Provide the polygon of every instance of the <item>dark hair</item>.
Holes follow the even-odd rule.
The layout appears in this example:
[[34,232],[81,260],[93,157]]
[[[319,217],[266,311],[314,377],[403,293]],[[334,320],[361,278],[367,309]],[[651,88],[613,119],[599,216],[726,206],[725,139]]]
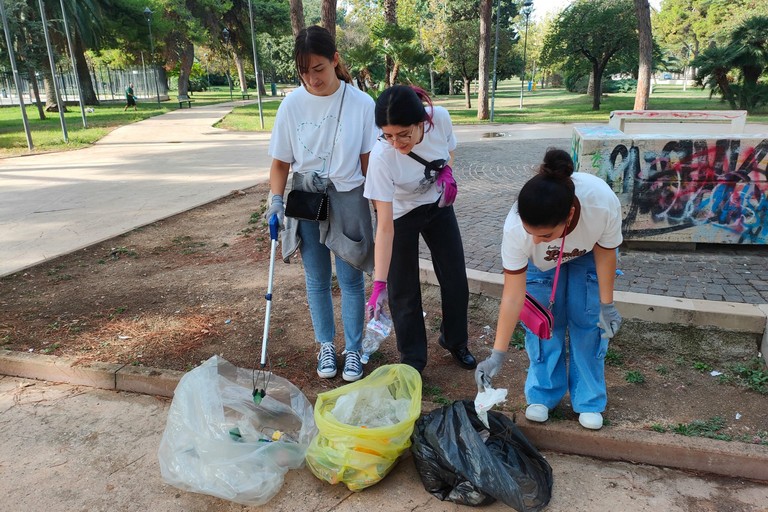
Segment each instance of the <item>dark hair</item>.
[[[294,59],[299,79],[303,83],[301,75],[307,72],[309,64],[310,55],[318,55],[326,58],[332,61],[337,52],[335,41],[328,30],[322,27],[314,25],[301,30],[296,38],[294,48]],[[341,80],[349,83],[353,82],[351,76],[340,56],[338,63],[335,69],[336,76]]]
[[[380,128],[387,125],[408,126],[424,121],[431,127],[433,126],[432,117],[433,104],[425,90],[416,87],[401,85],[395,85],[384,90],[376,101],[375,112],[375,123]],[[425,103],[430,107],[428,112],[424,104]]]
[[563,222],[567,219],[574,202],[575,194],[575,186],[571,178],[574,171],[574,165],[571,156],[564,150],[549,148],[536,176],[530,179],[522,188],[518,197],[518,212],[522,221],[530,226],[539,227],[553,227]]

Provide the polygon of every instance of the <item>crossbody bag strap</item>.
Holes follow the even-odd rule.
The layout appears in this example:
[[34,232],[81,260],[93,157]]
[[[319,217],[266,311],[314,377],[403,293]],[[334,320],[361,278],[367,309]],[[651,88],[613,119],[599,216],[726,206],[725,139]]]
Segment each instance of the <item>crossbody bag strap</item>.
[[334,151],[336,139],[338,132],[340,122],[340,118],[346,92],[347,83],[343,81],[344,87],[337,117],[337,122],[334,134],[332,141],[332,147],[328,162],[328,177],[330,180],[331,164]]
[[[549,303],[549,309],[551,310],[554,304],[555,300],[556,289],[559,276],[560,268],[564,250],[565,236],[564,234],[559,254],[558,259],[555,276]],[[569,226],[566,224],[566,233]]]
[[438,173],[442,170],[442,168],[438,168],[433,162],[429,162],[424,159],[411,151],[407,155],[425,166],[424,175],[425,173],[425,179],[430,180],[434,179],[430,172],[431,171]]

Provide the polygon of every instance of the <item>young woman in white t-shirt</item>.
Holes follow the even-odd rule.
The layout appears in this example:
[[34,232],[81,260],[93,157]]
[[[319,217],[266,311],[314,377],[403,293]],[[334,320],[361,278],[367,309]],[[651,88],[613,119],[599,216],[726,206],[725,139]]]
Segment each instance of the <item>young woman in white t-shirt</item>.
[[[286,262],[298,250],[302,255],[309,308],[318,349],[317,373],[322,378],[333,378],[337,372],[337,359],[334,343],[336,333],[331,289],[332,275],[331,253],[335,258],[336,275],[341,292],[341,314],[345,341],[343,379],[350,382],[360,379],[363,373],[360,357],[365,314],[365,287],[364,272],[371,272],[373,267],[373,235],[369,203],[362,195],[369,154],[376,141],[377,130],[373,122],[374,103],[372,98],[352,85],[350,76],[341,60],[332,37],[326,29],[316,26],[301,30],[295,41],[294,58],[302,84],[282,101],[277,113],[268,152],[273,158],[270,173],[271,203],[265,218],[277,215],[282,227],[282,253]],[[292,189],[310,192],[326,191],[330,199],[328,219],[323,221],[302,220],[284,216],[283,197],[291,169],[293,173]]]
[[[384,90],[376,102],[375,121],[382,134],[372,152],[365,187],[365,196],[373,201],[376,211],[377,225],[375,243],[374,283],[367,308],[368,316],[377,317],[387,299],[392,316],[401,362],[422,372],[427,362],[427,337],[422,309],[419,270],[419,235],[427,243],[441,291],[442,315],[439,343],[450,352],[461,367],[472,370],[477,363],[467,347],[467,327],[468,287],[462,242],[452,203],[456,196],[457,188],[452,173],[453,152],[457,144],[448,112],[441,107],[434,107],[426,93],[421,89],[398,85]],[[428,166],[408,155],[411,151],[426,162]]]
[[[551,149],[546,154],[538,173],[524,185],[506,219],[502,241],[502,258],[504,270],[504,284],[493,351],[489,358],[478,365],[475,376],[479,390],[485,389],[501,368],[512,334],[523,306],[526,290],[542,304],[548,305],[564,234],[565,242],[553,309],[554,326],[552,339],[541,339],[526,328],[526,349],[530,360],[525,389],[527,403],[526,418],[536,422],[546,422],[551,411],[569,391],[574,412],[579,413],[580,424],[589,429],[600,429],[603,423],[602,413],[607,403],[604,364],[609,339],[618,331],[622,320],[613,303],[614,284],[617,267],[617,248],[622,242],[620,201],[604,181],[590,174],[573,172],[574,166],[570,155],[563,150]],[[566,351],[566,328],[571,346]]]

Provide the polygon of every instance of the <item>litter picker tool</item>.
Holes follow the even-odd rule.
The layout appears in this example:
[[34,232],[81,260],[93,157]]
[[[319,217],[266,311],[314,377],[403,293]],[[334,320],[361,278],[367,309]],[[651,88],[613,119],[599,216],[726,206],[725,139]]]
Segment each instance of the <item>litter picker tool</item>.
[[[266,308],[262,344],[260,367],[258,371],[254,370],[253,388],[253,400],[258,405],[265,396],[271,374],[271,370],[266,369],[267,363],[267,351],[271,308],[272,302],[273,279],[279,227],[279,222],[276,214],[273,214],[268,221],[271,241],[269,273],[268,276],[268,288],[265,296],[266,302]],[[263,388],[258,387],[258,383],[263,383]]]

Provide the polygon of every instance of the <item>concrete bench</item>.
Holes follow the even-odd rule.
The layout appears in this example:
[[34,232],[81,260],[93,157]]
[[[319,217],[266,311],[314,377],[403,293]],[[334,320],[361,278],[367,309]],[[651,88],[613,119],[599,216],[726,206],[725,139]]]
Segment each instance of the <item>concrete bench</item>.
[[730,133],[741,133],[744,129],[746,122],[747,111],[720,111],[686,110],[646,110],[640,111],[618,110],[610,112],[609,126],[621,131],[625,131],[625,124],[639,122],[648,123],[692,123],[707,124],[711,123],[730,124]]
[[179,103],[179,108],[181,109],[185,103],[187,104],[188,108],[191,108],[191,103],[195,101],[187,96],[180,96],[177,98]]
[[768,245],[768,134],[750,134],[719,133],[702,134],[656,133],[628,134],[609,125],[576,125],[572,141],[572,153],[576,170],[593,174],[603,179],[610,185],[621,201],[623,213],[622,230],[626,241],[675,243],[693,248],[700,243]]

